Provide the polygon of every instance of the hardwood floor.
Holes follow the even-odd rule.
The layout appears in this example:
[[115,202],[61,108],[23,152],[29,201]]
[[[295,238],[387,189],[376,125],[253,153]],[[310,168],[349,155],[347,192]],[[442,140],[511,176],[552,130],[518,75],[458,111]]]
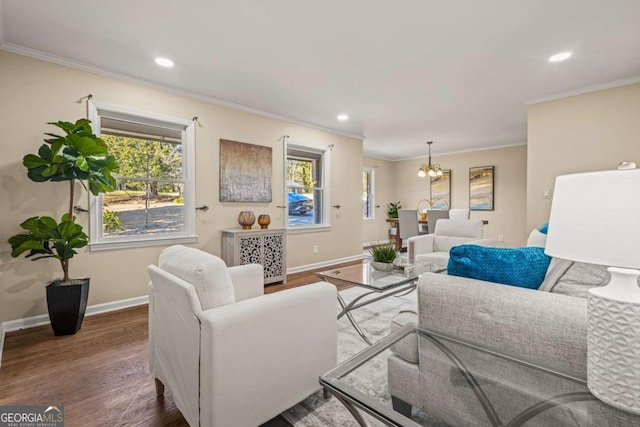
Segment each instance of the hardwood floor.
[[[0,371],[0,405],[64,405],[66,426],[187,426],[186,422],[173,402],[170,390],[166,389],[164,399],[156,399],[154,382],[148,370],[148,309],[146,305],[85,318],[82,328],[75,336],[55,337],[49,325],[7,333]],[[268,285],[265,289],[266,294],[319,281],[314,272],[331,268],[326,267],[322,269],[288,275],[287,285],[280,284]],[[277,417],[262,426],[279,427],[289,425],[282,417]],[[350,265],[360,263],[356,261],[340,265]],[[338,289],[346,289],[349,285],[340,285]]]

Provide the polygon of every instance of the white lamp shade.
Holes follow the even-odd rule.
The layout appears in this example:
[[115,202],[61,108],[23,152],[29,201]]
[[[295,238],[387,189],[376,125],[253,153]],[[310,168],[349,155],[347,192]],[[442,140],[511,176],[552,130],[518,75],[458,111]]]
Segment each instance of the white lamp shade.
[[549,256],[588,263],[627,268],[640,268],[640,169],[604,171],[560,176],[556,178],[545,252]]

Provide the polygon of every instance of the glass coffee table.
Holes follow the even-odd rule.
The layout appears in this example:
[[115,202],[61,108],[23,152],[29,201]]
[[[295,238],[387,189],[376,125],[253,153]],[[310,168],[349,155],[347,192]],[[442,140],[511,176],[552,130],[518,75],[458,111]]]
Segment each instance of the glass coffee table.
[[[320,384],[340,401],[363,427],[384,425],[408,427],[461,425],[480,426],[639,426],[640,416],[616,409],[596,399],[589,391],[584,377],[555,369],[485,348],[428,330],[419,329],[415,324],[409,324],[388,335],[320,377]],[[386,365],[393,353],[388,350],[402,339],[417,339],[423,344],[435,348],[428,356],[420,355],[420,365],[408,376],[417,375],[418,388],[415,392],[415,399],[428,401],[420,408],[416,408],[390,395]],[[428,365],[430,377],[421,377],[424,364]],[[433,385],[435,376],[441,381]]]
[[416,288],[417,280],[421,274],[428,272],[442,273],[446,271],[446,265],[425,263],[401,264],[389,272],[375,270],[369,262],[361,264],[338,268],[316,273],[322,280],[329,282],[341,282],[358,286],[369,290],[347,303],[339,293],[337,298],[342,309],[337,319],[346,316],[357,332],[367,344],[371,345],[372,343],[359,326],[353,317],[351,311],[391,296],[410,292]]

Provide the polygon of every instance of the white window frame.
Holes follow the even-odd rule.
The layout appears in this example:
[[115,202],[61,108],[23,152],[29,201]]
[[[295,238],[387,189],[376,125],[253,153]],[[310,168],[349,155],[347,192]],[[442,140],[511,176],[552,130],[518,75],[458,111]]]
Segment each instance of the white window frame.
[[163,245],[182,243],[194,243],[197,239],[195,232],[195,123],[191,120],[170,117],[123,107],[97,102],[90,100],[88,104],[88,115],[94,135],[101,136],[101,117],[109,117],[115,119],[180,130],[182,138],[182,165],[184,184],[183,195],[184,199],[183,212],[183,231],[160,234],[146,235],[122,236],[103,237],[103,229],[102,214],[103,208],[102,195],[95,196],[90,193],[90,215],[89,220],[90,240],[89,244],[92,251]]
[[363,211],[363,221],[375,221],[375,168],[371,167],[364,167],[362,172],[368,174],[369,178],[368,180],[369,184],[370,193],[370,201],[369,199],[370,207],[370,216],[365,216]]
[[[330,182],[330,156],[331,150],[327,147],[318,147],[298,142],[287,140],[284,146],[284,155],[283,162],[284,168],[283,179],[285,206],[285,225],[289,234],[323,231],[327,231],[331,230],[331,220]],[[288,152],[290,148],[301,151],[308,152],[312,154],[320,154],[322,171],[321,176],[323,181],[320,186],[316,187],[322,190],[323,194],[322,209],[322,224],[301,225],[289,226],[288,199],[288,191],[289,193],[287,178]]]

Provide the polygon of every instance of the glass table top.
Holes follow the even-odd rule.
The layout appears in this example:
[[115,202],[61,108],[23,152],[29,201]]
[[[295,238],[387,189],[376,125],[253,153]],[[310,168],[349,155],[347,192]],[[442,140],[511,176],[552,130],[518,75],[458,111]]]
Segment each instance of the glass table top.
[[[362,426],[430,426],[443,427],[451,425],[492,426],[640,426],[640,416],[616,409],[596,399],[589,391],[584,377],[526,361],[433,332],[419,329],[414,325],[406,325],[341,364],[336,368],[321,377],[320,382],[347,407]],[[419,342],[419,364],[413,364],[414,369],[397,369],[399,363],[409,364],[389,349],[396,349],[412,340]],[[398,390],[404,390],[414,401],[409,407],[409,417],[402,405],[392,405],[392,392],[398,394]]]
[[361,264],[337,268],[321,272],[316,274],[324,280],[328,281],[337,280],[375,290],[383,291],[398,286],[414,281],[422,274],[428,272],[440,273],[446,271],[446,265],[422,263],[408,264],[404,263],[399,265],[390,272],[375,270],[369,262]]

